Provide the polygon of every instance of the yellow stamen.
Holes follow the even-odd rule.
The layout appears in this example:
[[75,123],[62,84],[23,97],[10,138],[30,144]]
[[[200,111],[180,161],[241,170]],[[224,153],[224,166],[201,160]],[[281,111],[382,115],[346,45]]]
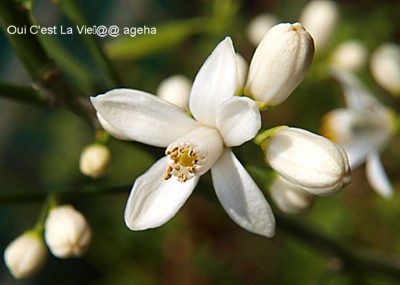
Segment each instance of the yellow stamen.
[[165,152],[167,156],[171,159],[170,164],[167,168],[164,178],[166,180],[170,179],[172,176],[176,176],[178,180],[183,183],[190,179],[195,175],[196,167],[198,166],[199,160],[197,155],[194,149],[190,145],[186,144],[181,146],[177,146]]

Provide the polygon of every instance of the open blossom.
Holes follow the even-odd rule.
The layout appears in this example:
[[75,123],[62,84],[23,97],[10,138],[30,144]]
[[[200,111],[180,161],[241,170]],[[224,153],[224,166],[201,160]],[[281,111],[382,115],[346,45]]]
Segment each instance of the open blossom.
[[374,98],[370,92],[364,88],[356,77],[351,72],[343,70],[334,70],[333,75],[341,84],[346,101],[347,107],[334,110],[325,115],[322,130],[325,135],[341,145],[346,150],[352,169],[366,162],[366,172],[368,180],[373,189],[383,196],[387,198],[391,197],[393,193],[392,187],[382,165],[379,155],[380,151],[386,146],[394,132],[394,122],[391,114],[389,110]]
[[189,108],[193,118],[189,117],[183,110],[152,95],[138,90],[116,89],[91,99],[105,129],[118,136],[154,146],[166,147],[165,156],[159,160],[145,173],[136,179],[129,197],[125,211],[125,222],[131,230],[142,230],[160,226],[173,217],[186,201],[199,181],[199,177],[210,170],[214,187],[219,200],[229,216],[239,225],[252,232],[269,237],[274,236],[275,220],[269,205],[251,177],[229,148],[241,145],[254,137],[261,126],[261,119],[257,104],[249,98],[233,96],[237,88],[238,72],[234,49],[230,38],[226,38],[216,48],[198,72],[192,87],[189,100]]
[[34,275],[43,267],[48,256],[48,251],[43,241],[42,236],[38,233],[34,231],[28,231],[23,234],[10,243],[5,250],[4,255],[4,260],[6,265],[14,277],[18,279],[26,278],[30,277]]

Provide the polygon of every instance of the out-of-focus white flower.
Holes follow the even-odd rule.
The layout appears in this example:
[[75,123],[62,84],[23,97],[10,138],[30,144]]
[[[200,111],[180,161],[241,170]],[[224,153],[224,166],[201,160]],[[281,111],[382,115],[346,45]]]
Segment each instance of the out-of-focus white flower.
[[42,268],[46,261],[48,256],[48,251],[43,241],[43,238],[37,232],[32,230],[33,231],[28,231],[23,234],[10,243],[5,250],[4,255],[4,260],[6,265],[10,271],[13,276],[17,279],[21,279],[30,277],[34,275]]
[[333,35],[338,22],[339,14],[339,10],[337,5],[335,1],[327,0],[315,0],[307,3],[303,9],[299,18],[299,19],[302,24],[309,32],[314,39],[315,42],[316,52],[322,51],[328,44]]
[[53,255],[60,258],[77,257],[83,255],[90,243],[92,235],[90,227],[85,217],[70,205],[64,205],[51,209],[45,223],[45,241]]
[[282,211],[286,213],[294,214],[303,213],[307,211],[313,204],[314,198],[312,194],[289,183],[279,175],[274,180],[270,187],[271,198],[275,203],[278,208]]
[[249,231],[269,237],[274,236],[275,222],[270,206],[253,180],[229,148],[238,146],[253,138],[261,126],[261,117],[256,103],[249,98],[234,96],[237,87],[238,71],[236,58],[231,39],[227,38],[219,44],[200,69],[193,84],[189,100],[189,110],[193,117],[189,117],[185,111],[145,92],[128,89],[116,89],[90,99],[103,121],[108,122],[102,127],[112,127],[112,131],[123,137],[128,137],[132,140],[159,147],[166,147],[165,156],[159,160],[145,173],[135,180],[125,211],[125,222],[131,230],[142,230],[160,226],[172,218],[187,200],[197,184],[201,175],[211,170],[213,184],[218,198],[229,216],[239,225]]
[[108,170],[111,163],[111,153],[110,149],[106,146],[98,143],[94,143],[84,148],[81,154],[80,158],[79,167],[81,172],[86,175],[93,178],[97,178],[102,176],[106,174]]
[[367,177],[373,189],[386,198],[390,198],[393,193],[393,189],[385,172],[379,157],[380,151],[386,146],[393,134],[395,127],[394,120],[390,111],[375,99],[369,91],[365,89],[356,77],[351,72],[343,70],[334,70],[333,75],[341,85],[346,100],[347,108],[336,109],[326,114],[323,121],[322,132],[328,137],[342,146],[346,150],[352,168],[356,168],[363,163],[366,162]]
[[308,32],[298,23],[291,24],[286,23],[276,25],[269,30],[257,48],[250,64],[249,73],[245,90],[245,94],[259,101],[260,106],[274,106],[284,101],[300,83],[304,78],[311,65],[314,52],[314,48],[313,41]]
[[247,29],[247,36],[250,42],[251,43],[255,46],[257,46],[261,41],[270,28],[271,28],[279,22],[278,18],[275,15],[267,13],[265,13],[257,16],[253,19],[251,21]]
[[174,75],[162,81],[159,86],[156,94],[161,98],[166,101],[171,103],[179,107],[184,110],[188,110],[188,104],[191,87],[192,83],[189,79],[182,75]]
[[238,78],[237,85],[236,93],[240,94],[241,93],[242,93],[246,82],[248,70],[248,64],[246,60],[238,53],[236,53],[237,73]]
[[340,190],[350,183],[351,179],[350,167],[346,153],[340,146],[323,137],[302,129],[283,126],[266,131],[265,139],[261,133],[257,139],[265,154],[265,160],[277,173],[290,183],[315,195],[325,196],[336,192]]
[[368,51],[365,45],[361,41],[355,40],[350,40],[342,43],[335,48],[332,54],[331,59],[331,65],[336,68],[341,68],[346,69],[352,71],[356,71],[361,69],[367,64]]
[[375,80],[380,86],[394,95],[400,96],[400,46],[392,43],[385,43],[379,47],[373,52],[371,56],[370,67],[372,74]]

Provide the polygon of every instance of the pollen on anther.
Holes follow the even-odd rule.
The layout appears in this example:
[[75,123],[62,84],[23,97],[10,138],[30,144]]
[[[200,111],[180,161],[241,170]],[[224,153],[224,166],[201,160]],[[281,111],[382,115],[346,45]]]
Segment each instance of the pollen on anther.
[[198,167],[199,161],[198,156],[196,152],[193,147],[188,144],[182,144],[182,145],[174,147],[170,149],[165,151],[165,155],[169,156],[170,161],[163,179],[167,180],[171,178],[172,176],[176,176],[178,181],[185,182],[195,176],[196,168]]

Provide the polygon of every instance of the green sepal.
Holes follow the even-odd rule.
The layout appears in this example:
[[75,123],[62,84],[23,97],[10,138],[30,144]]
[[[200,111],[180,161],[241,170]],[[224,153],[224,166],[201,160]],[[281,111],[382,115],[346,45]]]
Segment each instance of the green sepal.
[[289,127],[284,125],[283,126],[279,126],[263,131],[256,136],[254,140],[254,143],[258,145],[262,148],[262,149],[264,153],[269,144],[270,140],[275,134],[275,133],[284,128],[285,128]]

